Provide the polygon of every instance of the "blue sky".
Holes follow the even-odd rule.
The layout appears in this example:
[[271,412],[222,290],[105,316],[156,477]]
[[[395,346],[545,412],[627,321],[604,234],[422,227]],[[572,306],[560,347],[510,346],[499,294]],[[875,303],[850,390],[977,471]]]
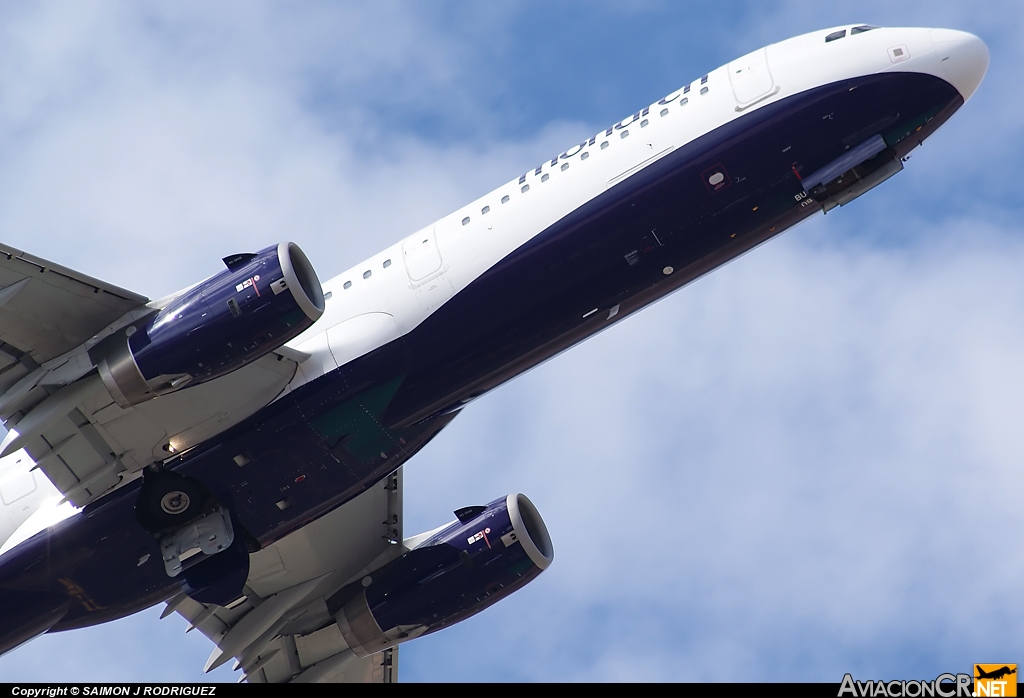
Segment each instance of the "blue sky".
[[[406,468],[406,534],[444,523],[453,509],[522,490],[540,507],[555,540],[556,562],[535,583],[471,620],[401,648],[401,680],[840,680],[845,671],[862,678],[926,678],[981,662],[1022,661],[1024,550],[1020,494],[1024,479],[1024,251],[1017,177],[1024,144],[1020,114],[1023,8],[1018,2],[791,2],[610,2],[134,3],[33,4],[0,8],[0,240],[156,298],[214,272],[224,254],[289,239],[301,244],[324,279],[498,185],[551,154],[741,54],[795,34],[839,24],[942,26],[973,31],[988,43],[993,58],[988,76],[970,103],[912,157],[905,172],[850,206],[814,219],[475,403]],[[212,646],[177,617],[160,621],[154,609],[102,627],[41,638],[0,659],[0,680],[197,680]],[[235,680],[227,667],[205,678]]]

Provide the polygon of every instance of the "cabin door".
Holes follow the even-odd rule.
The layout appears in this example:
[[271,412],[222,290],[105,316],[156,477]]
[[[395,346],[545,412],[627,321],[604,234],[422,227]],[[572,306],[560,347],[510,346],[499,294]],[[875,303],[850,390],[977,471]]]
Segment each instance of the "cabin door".
[[404,241],[402,248],[403,258],[412,289],[421,308],[429,314],[446,301],[453,295],[451,285],[444,273],[445,269],[436,238],[435,229],[431,226],[421,231],[416,235]]
[[736,111],[741,111],[754,104],[776,93],[778,89],[771,73],[767,57],[767,48],[762,48],[730,63],[727,68],[731,84],[737,104]]

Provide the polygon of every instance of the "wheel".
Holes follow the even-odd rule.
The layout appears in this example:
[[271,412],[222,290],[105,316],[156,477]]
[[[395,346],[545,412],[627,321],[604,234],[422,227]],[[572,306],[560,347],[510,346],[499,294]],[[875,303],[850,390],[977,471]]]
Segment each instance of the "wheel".
[[152,533],[179,528],[201,514],[208,500],[208,494],[205,489],[198,481],[169,472],[162,472],[151,475],[147,473],[136,502],[136,514],[141,524]]
[[163,495],[160,501],[160,508],[164,513],[176,517],[187,511],[191,503],[191,499],[186,491],[179,489],[175,489]]

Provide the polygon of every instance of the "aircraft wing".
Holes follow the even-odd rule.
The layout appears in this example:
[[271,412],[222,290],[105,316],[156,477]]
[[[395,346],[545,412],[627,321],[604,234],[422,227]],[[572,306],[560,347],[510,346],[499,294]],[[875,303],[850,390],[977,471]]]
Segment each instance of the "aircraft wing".
[[0,448],[3,456],[22,448],[64,496],[80,508],[113,488],[138,477],[146,466],[203,441],[248,416],[278,396],[298,370],[294,355],[271,354],[216,380],[125,409],[116,404],[95,373],[89,349],[127,325],[152,311],[147,298],[0,244],[0,418],[10,431]]
[[162,618],[176,611],[190,622],[189,631],[196,628],[217,645],[205,667],[207,672],[229,661],[242,673],[240,679],[251,683],[360,682],[389,683],[397,680],[397,646],[364,658],[354,654],[347,644],[332,613],[334,595],[345,586],[364,577],[368,572],[406,552],[402,544],[402,469],[339,508],[269,546],[250,555],[250,570],[243,596],[224,607],[199,603],[182,593],[168,601]]
[[126,313],[147,303],[147,298],[4,245],[0,243],[0,393],[30,369],[11,369],[19,363],[41,365],[71,350],[85,342]]

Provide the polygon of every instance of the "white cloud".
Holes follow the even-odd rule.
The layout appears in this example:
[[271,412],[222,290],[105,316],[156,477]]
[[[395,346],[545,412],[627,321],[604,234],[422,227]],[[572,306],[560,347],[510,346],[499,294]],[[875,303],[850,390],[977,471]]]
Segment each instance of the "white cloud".
[[[739,662],[755,677],[830,680],[855,667],[907,672],[886,658],[893,644],[926,646],[933,657],[902,659],[936,672],[971,663],[969,651],[990,641],[1011,654],[1022,647],[1010,629],[1024,614],[1016,592],[1022,571],[1017,500],[1024,444],[1013,419],[1024,409],[1024,374],[1016,359],[1024,345],[1019,269],[1024,250],[1014,233],[977,237],[970,226],[933,231],[932,245],[890,252],[841,243],[823,246],[816,238],[834,232],[822,220],[795,231],[572,351],[572,358],[553,361],[469,409],[406,473],[414,514],[445,500],[454,508],[518,488],[535,497],[554,535],[556,558],[543,594],[509,600],[461,629],[463,645],[519,646],[535,633],[542,649],[528,658],[535,677],[725,679]],[[586,649],[591,664],[565,666],[556,647],[565,642]],[[651,645],[674,658],[669,664],[642,659]],[[496,657],[478,676],[502,671]],[[540,607],[520,623],[528,602]],[[802,667],[792,657],[813,658]]]
[[[307,246],[329,276],[464,202],[467,191],[478,196],[482,173],[511,172],[525,166],[538,144],[490,142],[484,147],[446,147],[410,133],[386,133],[375,127],[375,109],[410,109],[430,90],[437,105],[450,98],[454,120],[471,118],[460,97],[458,50],[433,34],[431,24],[394,2],[360,11],[319,4],[309,16],[262,4],[252,12],[194,5],[187,13],[178,7],[83,4],[67,15],[62,7],[45,5],[34,15],[19,11],[6,28],[6,48],[0,48],[0,105],[6,116],[0,136],[0,227],[7,242],[157,297],[213,272],[220,256],[292,238]],[[480,173],[471,167],[482,156],[488,163]]]

